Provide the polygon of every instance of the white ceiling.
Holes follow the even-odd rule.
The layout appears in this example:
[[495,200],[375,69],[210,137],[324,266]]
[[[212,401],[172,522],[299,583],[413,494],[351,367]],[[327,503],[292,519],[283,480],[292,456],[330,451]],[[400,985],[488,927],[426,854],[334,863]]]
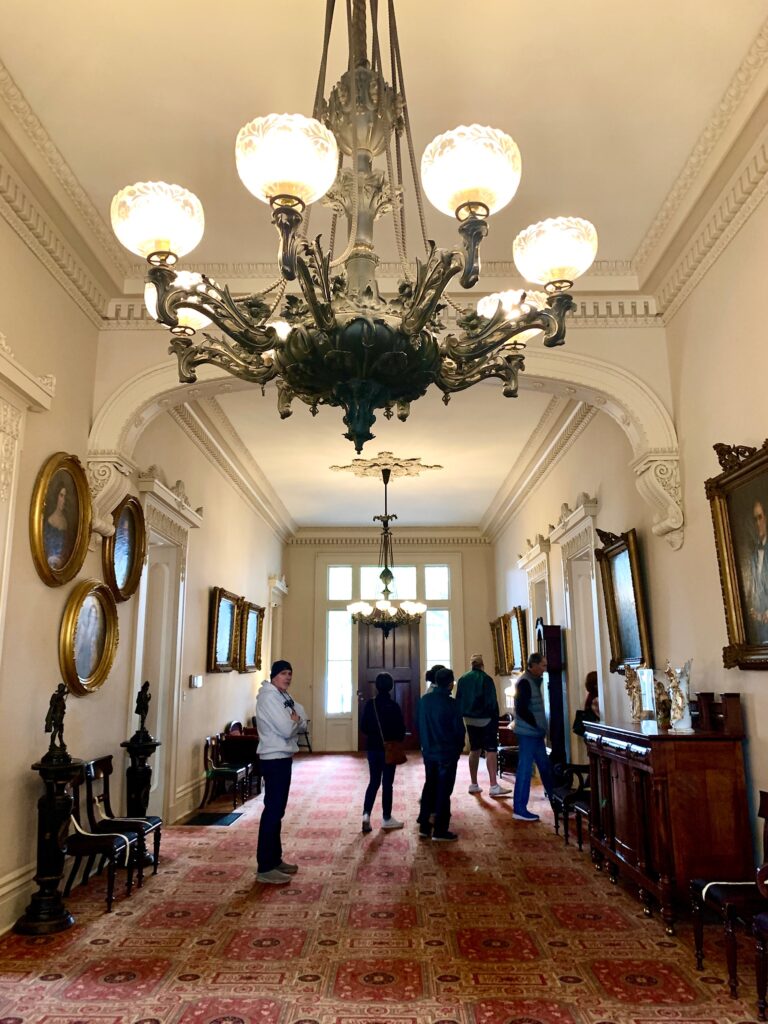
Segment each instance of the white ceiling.
[[[597,225],[602,260],[631,260],[768,14],[766,0],[646,0],[642,3],[511,0],[398,0],[400,38],[417,159],[434,134],[476,120],[506,129],[522,150],[523,176],[518,195],[494,220],[482,253],[485,260],[509,260],[513,236],[529,222],[564,212],[586,216]],[[240,126],[260,113],[312,111],[325,5],[321,0],[295,0],[162,3],[138,0],[129,5],[89,0],[2,0],[1,59],[106,224],[113,192],[132,181],[158,178],[183,184],[201,196],[206,213],[206,235],[191,261],[220,264],[215,276],[238,275],[238,264],[273,261],[277,242],[267,208],[247,194],[234,169],[234,139]],[[445,465],[445,470],[393,482],[392,505],[402,524],[478,524],[536,425],[548,399],[529,391],[509,402],[496,382],[456,395],[446,411],[435,388],[414,405],[407,425],[378,418],[366,456],[385,449]],[[299,402],[291,419],[279,422],[272,391],[266,400],[256,390],[220,396],[222,406],[298,525],[367,524],[381,506],[381,484],[329,471],[330,464],[351,461],[354,449],[342,436],[341,411],[323,409],[315,420]],[[334,83],[344,67],[343,4],[340,0],[326,88]],[[442,245],[456,244],[452,220],[427,207],[429,233]],[[376,248],[386,260],[394,257],[389,221],[380,223]],[[328,230],[327,210],[313,212],[311,234]],[[417,221],[410,216],[410,254],[419,255]]]

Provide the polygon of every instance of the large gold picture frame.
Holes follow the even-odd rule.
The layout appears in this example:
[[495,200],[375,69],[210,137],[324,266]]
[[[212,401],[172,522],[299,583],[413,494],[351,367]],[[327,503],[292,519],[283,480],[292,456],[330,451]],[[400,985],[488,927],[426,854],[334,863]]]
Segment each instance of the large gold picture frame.
[[102,547],[102,567],[105,580],[117,601],[126,601],[135,593],[141,579],[147,547],[146,527],[141,503],[135,496],[129,495],[115,508],[112,514],[115,531],[113,535],[104,539]]
[[208,648],[207,653],[207,672],[212,673],[221,673],[235,671],[238,666],[238,649],[241,597],[220,587],[212,587],[210,595]]
[[43,582],[52,587],[59,586],[73,579],[81,569],[87,554],[91,531],[92,512],[90,492],[85,472],[78,458],[65,452],[57,452],[50,456],[40,469],[33,489],[29,519],[30,546],[35,568]]
[[495,667],[495,674],[503,676],[508,674],[504,638],[504,632],[503,615],[489,623],[492,637],[493,648]]
[[508,668],[510,674],[524,671],[527,665],[528,649],[526,626],[526,612],[522,606],[515,606],[509,614],[510,636],[510,646],[508,660]]
[[723,472],[705,482],[705,492],[710,503],[725,615],[728,644],[723,648],[723,663],[726,668],[768,670],[768,526],[768,439],[761,448],[715,444],[714,448]]
[[238,647],[238,671],[242,673],[253,672],[261,669],[262,661],[262,639],[265,609],[257,604],[242,599],[240,603],[238,633],[239,638]]
[[610,671],[624,674],[625,666],[636,668],[640,666],[653,667],[653,657],[647,608],[641,570],[637,536],[634,529],[618,535],[597,529],[596,533],[604,546],[594,552],[600,565],[604,600],[611,652]]
[[113,664],[119,641],[117,608],[114,596],[106,584],[96,579],[86,579],[75,586],[67,601],[61,623],[59,637],[59,660],[62,676],[71,692],[79,696],[94,692],[106,681]]

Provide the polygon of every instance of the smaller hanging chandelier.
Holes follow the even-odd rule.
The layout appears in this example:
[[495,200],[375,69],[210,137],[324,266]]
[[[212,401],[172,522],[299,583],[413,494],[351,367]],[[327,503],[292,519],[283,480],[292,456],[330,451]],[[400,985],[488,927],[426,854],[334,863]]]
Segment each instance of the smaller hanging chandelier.
[[397,626],[418,623],[427,607],[424,603],[406,600],[394,604],[390,599],[390,587],[395,577],[392,571],[394,564],[392,533],[389,526],[391,521],[397,519],[397,515],[388,513],[387,489],[391,474],[391,468],[383,468],[381,473],[384,484],[384,515],[373,516],[374,522],[379,521],[382,525],[378,560],[382,570],[379,577],[383,583],[382,598],[372,605],[365,601],[357,601],[348,605],[347,609],[352,615],[353,623],[370,625],[382,629],[385,639]]

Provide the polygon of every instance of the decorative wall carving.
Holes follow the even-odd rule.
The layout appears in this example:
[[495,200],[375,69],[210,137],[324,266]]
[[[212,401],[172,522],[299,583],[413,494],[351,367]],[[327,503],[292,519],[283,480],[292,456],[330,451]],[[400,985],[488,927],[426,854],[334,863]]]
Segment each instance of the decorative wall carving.
[[157,467],[152,466],[149,470],[139,474],[137,484],[141,495],[147,531],[153,530],[169,542],[181,548],[180,571],[181,582],[185,581],[188,549],[188,537],[190,529],[198,528],[202,525],[203,508],[193,510],[185,492],[183,481],[177,481],[177,487],[181,494],[169,488],[155,473]]
[[112,536],[115,531],[111,513],[129,492],[130,478],[136,467],[117,450],[94,450],[87,453],[86,466],[93,504],[92,531],[104,537]]
[[655,509],[654,523],[652,529],[655,536],[663,537],[673,550],[677,550],[682,546],[684,538],[684,517],[682,505],[682,493],[679,471],[679,456],[677,450],[672,451],[654,450],[647,453],[633,464],[637,488],[642,497]]
[[22,411],[0,397],[0,501],[4,502],[8,500],[13,479],[22,420]]

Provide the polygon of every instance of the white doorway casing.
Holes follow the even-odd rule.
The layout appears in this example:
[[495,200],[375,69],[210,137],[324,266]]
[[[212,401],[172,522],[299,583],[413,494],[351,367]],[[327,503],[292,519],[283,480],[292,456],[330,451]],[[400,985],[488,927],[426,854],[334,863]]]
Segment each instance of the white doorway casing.
[[129,735],[135,730],[135,695],[145,678],[150,680],[152,699],[148,724],[150,731],[162,744],[153,758],[153,774],[150,795],[150,813],[158,813],[169,823],[176,821],[187,810],[177,784],[177,760],[180,708],[183,689],[181,674],[186,592],[188,532],[202,524],[202,510],[194,511],[185,500],[150,472],[139,476],[138,483],[148,534],[147,570],[143,573],[139,589],[133,653],[132,687],[129,696]]

